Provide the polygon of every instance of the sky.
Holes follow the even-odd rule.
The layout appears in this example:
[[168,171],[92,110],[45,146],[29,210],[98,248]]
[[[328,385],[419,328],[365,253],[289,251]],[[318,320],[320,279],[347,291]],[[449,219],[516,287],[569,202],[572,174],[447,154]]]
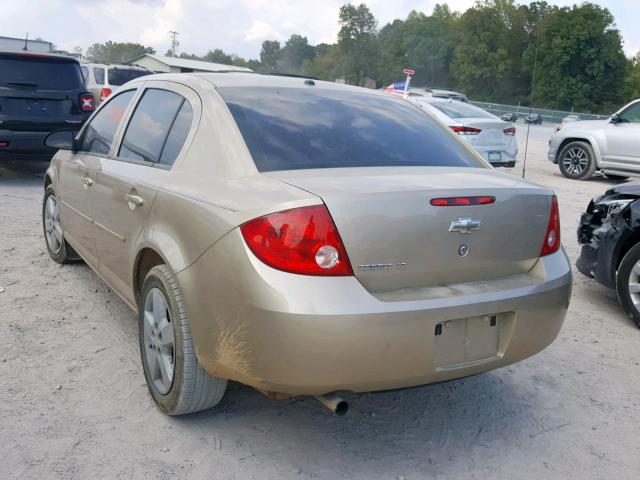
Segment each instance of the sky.
[[[91,44],[108,40],[137,42],[152,47],[160,54],[164,54],[170,46],[170,30],[178,31],[179,51],[203,55],[210,49],[220,48],[227,53],[234,53],[246,58],[258,58],[262,41],[275,39],[284,42],[293,32],[306,36],[311,44],[335,42],[338,29],[338,10],[348,0],[0,0],[0,36],[23,37],[28,32],[30,38],[39,37],[54,43],[58,48],[71,51],[76,45],[85,49]],[[397,18],[405,18],[412,9],[430,14],[436,3],[447,3],[452,10],[463,11],[473,5],[474,0],[364,0],[374,14],[380,27]],[[640,0],[592,0],[611,11],[623,36],[625,53],[629,56],[635,55],[640,49]],[[581,2],[569,0],[547,0],[549,4],[568,5]]]

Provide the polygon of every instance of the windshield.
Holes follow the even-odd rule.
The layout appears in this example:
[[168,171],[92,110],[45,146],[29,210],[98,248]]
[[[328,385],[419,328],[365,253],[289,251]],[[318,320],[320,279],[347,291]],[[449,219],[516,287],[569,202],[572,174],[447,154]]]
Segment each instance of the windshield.
[[117,68],[109,68],[108,73],[108,84],[116,86],[120,86],[129,81],[139,77],[144,76],[151,74],[151,72],[144,70],[131,69]]
[[449,102],[437,102],[429,103],[430,106],[437,109],[449,117],[454,119],[461,118],[494,118],[494,116],[487,112],[475,106],[457,101],[451,101]]
[[81,86],[84,82],[82,72],[78,63],[64,59],[43,56],[19,55],[0,55],[0,85],[12,88],[29,88],[49,90],[72,90]]
[[329,90],[317,88],[252,88],[231,87],[219,89],[239,127],[259,171],[370,166],[445,166],[482,167],[481,163],[454,137],[428,115],[402,99],[351,90]]

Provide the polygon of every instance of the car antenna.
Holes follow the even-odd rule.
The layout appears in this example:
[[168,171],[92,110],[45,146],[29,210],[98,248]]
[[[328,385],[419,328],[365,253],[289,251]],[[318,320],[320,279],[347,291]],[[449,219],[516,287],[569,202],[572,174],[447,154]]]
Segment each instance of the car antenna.
[[[536,47],[534,57],[534,64],[531,81],[531,88],[529,102],[529,116],[531,121],[532,107],[533,93],[535,85],[535,78],[537,63],[538,48],[539,44],[539,39],[536,34]],[[527,123],[527,129],[525,146],[525,150],[523,162],[522,178],[525,179],[526,169],[526,163],[527,159],[530,127],[531,124],[529,120]]]

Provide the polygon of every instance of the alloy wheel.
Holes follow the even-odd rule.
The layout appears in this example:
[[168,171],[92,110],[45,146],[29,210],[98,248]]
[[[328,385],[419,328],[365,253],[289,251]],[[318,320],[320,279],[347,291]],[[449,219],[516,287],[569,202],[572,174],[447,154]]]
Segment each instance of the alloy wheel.
[[47,198],[44,214],[44,229],[48,245],[54,255],[59,253],[62,248],[63,237],[61,224],[60,220],[58,204],[55,196],[51,195]]
[[632,302],[636,308],[640,310],[640,260],[633,267],[629,275],[628,284],[629,294]]
[[175,344],[173,326],[167,300],[163,292],[158,288],[151,288],[147,294],[144,306],[144,352],[148,370],[148,374],[155,387],[160,394],[167,394],[171,388],[174,376],[175,358]]
[[583,173],[588,166],[589,158],[586,151],[582,148],[576,146],[567,151],[562,160],[566,172],[571,175],[579,175]]

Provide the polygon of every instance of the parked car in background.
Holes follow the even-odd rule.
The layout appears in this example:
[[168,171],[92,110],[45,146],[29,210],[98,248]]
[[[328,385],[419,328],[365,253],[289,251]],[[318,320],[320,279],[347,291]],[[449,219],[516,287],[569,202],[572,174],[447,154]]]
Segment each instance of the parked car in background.
[[515,166],[518,150],[518,144],[515,136],[516,132],[515,126],[476,106],[469,104],[451,100],[419,97],[413,97],[409,100],[426,109],[447,125],[482,156],[486,160],[494,166],[502,166],[511,167]]
[[571,123],[576,121],[580,121],[580,116],[572,114],[563,118],[562,123],[563,124]]
[[45,146],[44,139],[52,131],[62,129],[78,131],[84,122],[93,111],[95,104],[93,95],[85,87],[80,65],[76,59],[53,54],[24,52],[0,52],[0,160],[12,160],[49,161],[56,150]]
[[543,121],[542,115],[538,113],[531,113],[526,115],[524,119],[525,123],[530,124],[534,124],[541,125]]
[[567,178],[580,180],[590,178],[596,171],[600,171],[608,177],[615,180],[625,180],[630,174],[640,174],[640,100],[635,100],[622,108],[607,120],[584,120],[563,124],[559,130],[550,138],[549,145],[548,159],[554,163],[558,164],[561,172]]
[[95,64],[90,63],[82,65],[82,70],[86,80],[87,87],[93,93],[98,105],[112,94],[112,92],[125,83],[136,78],[154,73],[142,67],[123,65],[117,65]]
[[576,266],[581,273],[612,289],[616,289],[620,303],[627,315],[640,327],[640,182],[629,182],[607,190],[604,194],[590,201],[586,211],[581,217],[578,232],[578,241],[582,248],[580,256],[577,261]]
[[511,122],[516,122],[518,117],[517,118],[517,114],[513,112],[507,112],[509,113],[505,113],[499,117],[504,121]]
[[555,339],[563,323],[571,294],[571,268],[560,242],[558,203],[553,192],[508,174],[494,171],[436,119],[403,99],[356,87],[299,78],[227,73],[153,75],[129,82],[107,99],[76,138],[69,132],[54,132],[47,141],[63,149],[55,156],[44,179],[43,224],[48,254],[59,264],[81,256],[138,314],[142,365],[152,397],[164,412],[175,415],[207,409],[219,403],[231,378],[278,398],[313,394],[339,414],[347,407],[332,391],[362,392],[407,387],[473,375],[516,362],[541,351]]

